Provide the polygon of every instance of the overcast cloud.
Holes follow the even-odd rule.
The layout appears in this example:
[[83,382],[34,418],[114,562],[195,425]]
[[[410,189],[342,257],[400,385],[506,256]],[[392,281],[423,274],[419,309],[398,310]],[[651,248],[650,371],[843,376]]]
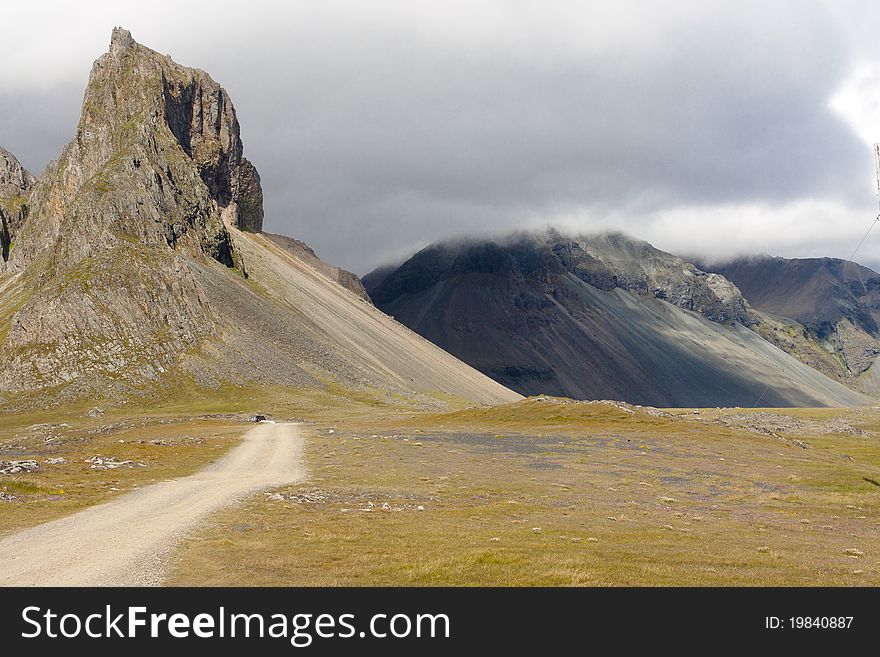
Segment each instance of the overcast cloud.
[[[6,31],[0,75],[0,142],[38,173],[72,135],[91,62],[107,48],[112,26],[125,25],[137,40],[186,64],[205,69],[229,91],[238,112],[246,153],[262,174],[266,203],[265,229],[302,238],[327,260],[362,273],[378,264],[402,257],[436,239],[465,234],[488,234],[550,223],[580,229],[617,228],[642,237],[667,250],[713,258],[759,252],[791,256],[849,256],[877,212],[871,143],[880,140],[880,40],[874,32],[880,13],[863,2],[809,0],[585,2],[438,1],[154,2],[23,2],[12,9],[15,31]],[[880,230],[856,259],[880,266]]]

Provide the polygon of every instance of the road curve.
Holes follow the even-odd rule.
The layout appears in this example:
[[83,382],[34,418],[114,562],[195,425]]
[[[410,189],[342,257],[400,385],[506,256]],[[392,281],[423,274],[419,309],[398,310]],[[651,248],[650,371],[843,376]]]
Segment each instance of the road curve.
[[246,432],[242,443],[214,464],[192,475],[147,486],[108,502],[0,539],[0,586],[139,586],[160,584],[166,569],[166,562],[176,543],[214,511],[260,489],[300,481],[305,477],[302,455],[303,440],[297,423],[264,423]]

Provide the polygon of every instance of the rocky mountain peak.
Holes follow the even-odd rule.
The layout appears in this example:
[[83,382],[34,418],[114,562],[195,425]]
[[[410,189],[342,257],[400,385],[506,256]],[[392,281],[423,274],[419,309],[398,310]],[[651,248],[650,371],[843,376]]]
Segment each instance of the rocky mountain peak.
[[109,54],[114,57],[128,49],[136,47],[138,45],[132,36],[129,30],[118,26],[113,28],[111,35],[111,40]]
[[[125,29],[115,29],[107,52],[94,62],[75,135],[28,194],[30,212],[16,237],[8,262],[0,261],[0,406],[40,407],[98,396],[124,402],[132,398],[160,400],[200,397],[200,390],[247,385],[323,389],[332,381],[346,387],[385,390],[436,406],[438,391],[484,403],[514,400],[517,396],[391,321],[371,305],[356,276],[322,262],[307,245],[290,238],[262,233],[262,195],[258,173],[244,157],[238,122],[229,94],[204,71],[186,67],[137,43]],[[3,179],[23,179],[18,169]]]
[[735,321],[747,326],[754,326],[758,320],[748,303],[735,285],[721,275],[707,272],[679,257],[660,250],[649,243],[618,232],[567,238],[551,230],[549,238],[568,269],[582,280],[600,289],[620,288],[631,292],[650,295],[686,310],[697,312],[715,322],[728,322]]
[[137,43],[127,30],[115,28],[109,50],[94,63],[84,97],[81,117],[75,136],[35,191],[32,210],[42,218],[25,226],[26,239],[10,261],[13,269],[24,270],[39,254],[52,253],[55,266],[67,267],[96,252],[114,247],[121,240],[200,251],[231,266],[236,264],[227,230],[232,227],[258,232],[263,226],[262,192],[258,172],[244,156],[238,121],[229,94],[204,71],[181,66],[172,59]]
[[260,231],[262,222],[262,195],[258,173],[244,157],[235,109],[226,91],[205,72],[177,64],[172,59],[137,43],[125,29],[114,29],[109,50],[93,63],[75,135],[29,193],[28,211],[16,227],[14,248],[4,246],[5,269],[16,276],[14,316],[0,323],[0,389],[35,389],[81,381],[83,390],[106,375],[130,381],[151,380],[176,363],[181,354],[217,332],[217,315],[193,271],[213,259],[247,276],[245,264],[235,248],[234,230]]

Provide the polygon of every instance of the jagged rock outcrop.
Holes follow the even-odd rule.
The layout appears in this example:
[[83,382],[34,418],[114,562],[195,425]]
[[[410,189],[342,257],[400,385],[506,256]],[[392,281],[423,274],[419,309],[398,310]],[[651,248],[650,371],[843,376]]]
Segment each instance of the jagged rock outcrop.
[[109,50],[93,64],[75,136],[31,192],[27,219],[20,227],[6,268],[28,280],[25,298],[8,327],[0,362],[0,388],[29,389],[64,384],[84,376],[110,375],[134,381],[157,376],[183,352],[216,332],[215,316],[184,257],[208,257],[246,273],[246,266],[236,254],[230,230],[262,228],[262,194],[256,169],[245,159],[234,107],[225,90],[203,71],[186,67],[135,42],[128,31],[115,28]]
[[32,213],[40,218],[23,226],[22,245],[9,260],[11,270],[23,270],[37,257],[48,252],[56,267],[67,267],[90,255],[132,240],[154,247],[163,245],[196,249],[230,266],[235,264],[227,228],[240,225],[259,231],[262,219],[262,195],[253,165],[243,158],[237,118],[228,94],[203,71],[180,66],[170,59],[135,42],[127,31],[117,28],[113,32],[110,50],[94,63],[83,103],[82,115],[74,137],[55,164],[49,168],[32,196]]
[[384,271],[363,277],[375,305],[466,362],[522,394],[546,393],[586,399],[613,399],[656,406],[783,405],[859,404],[864,398],[802,364],[761,338],[755,330],[762,321],[732,282],[643,242],[617,233],[572,237],[550,229],[542,233],[517,234],[506,239],[441,243],[427,247],[390,273]]
[[29,211],[28,200],[35,181],[34,177],[27,171],[11,153],[0,146],[0,272],[4,271],[16,235],[26,219]]
[[235,196],[238,208],[237,224],[240,228],[252,232],[261,232],[264,218],[263,201],[263,196],[260,177],[258,171],[246,158],[242,158],[236,178]]
[[34,183],[35,179],[20,163],[11,153],[4,148],[0,146],[0,198],[7,198],[17,196],[27,196]]
[[629,237],[620,233],[609,233],[579,238],[567,238],[559,231],[549,230],[546,239],[550,242],[553,253],[558,256],[563,267],[585,282],[599,289],[607,290],[618,288],[639,294],[647,294],[684,309],[697,312],[714,322],[738,322],[746,326],[752,326],[758,321],[745,299],[735,285],[717,273],[708,273],[681,258],[659,250],[647,242]]

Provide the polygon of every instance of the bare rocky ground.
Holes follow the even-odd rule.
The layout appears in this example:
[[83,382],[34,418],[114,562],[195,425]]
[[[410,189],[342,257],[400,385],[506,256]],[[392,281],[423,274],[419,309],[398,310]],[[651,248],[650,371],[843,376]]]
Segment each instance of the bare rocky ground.
[[711,421],[722,426],[734,427],[778,437],[788,434],[806,434],[811,435],[844,434],[856,436],[868,436],[867,432],[845,419],[840,417],[821,420],[816,420],[777,413],[760,411],[756,412],[734,412],[720,414]]

